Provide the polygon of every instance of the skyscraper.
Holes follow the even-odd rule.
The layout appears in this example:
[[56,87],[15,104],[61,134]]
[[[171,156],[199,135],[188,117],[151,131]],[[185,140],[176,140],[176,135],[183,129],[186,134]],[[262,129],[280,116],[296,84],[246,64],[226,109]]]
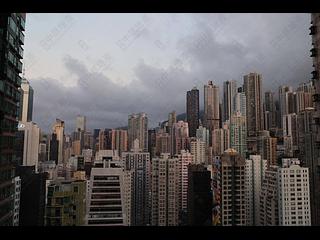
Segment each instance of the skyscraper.
[[276,114],[275,108],[274,97],[274,93],[270,91],[266,91],[265,94],[264,109],[265,115],[264,119],[265,123],[264,129],[267,130],[271,129],[269,128],[274,128],[276,125],[276,119],[275,112]]
[[179,121],[173,125],[171,137],[172,139],[171,144],[172,142],[171,149],[171,155],[179,154],[181,150],[184,150],[189,148],[189,134],[188,123],[183,121]]
[[[319,169],[320,165],[320,112],[320,59],[319,55],[320,51],[320,41],[319,43],[320,33],[319,29],[320,27],[320,13],[311,13],[311,20],[310,35],[312,35],[312,42],[313,46],[311,50],[311,56],[313,60],[314,71],[312,73],[312,77],[315,88],[315,93],[313,96],[313,100],[315,103],[315,110],[313,120],[314,125],[313,130],[315,146],[313,154],[314,155],[310,171],[311,178],[313,182],[313,185],[320,186],[320,173]],[[312,205],[314,206],[312,210],[312,223],[315,225],[320,225],[320,193],[319,189],[312,188],[312,191],[317,191],[314,196]]]
[[193,89],[187,92],[187,107],[186,105],[187,111],[187,120],[189,128],[189,137],[195,137],[196,135],[196,130],[198,129],[199,125],[199,91],[195,86]]
[[224,123],[223,127],[218,129],[214,129],[212,132],[212,152],[213,156],[222,155],[226,149],[230,148],[230,127],[228,122]]
[[148,119],[146,114],[144,113],[141,113],[137,114],[133,114],[129,115],[128,122],[128,148],[129,150],[133,148],[133,144],[136,138],[137,139],[139,140],[140,149],[145,150],[143,151],[148,151]]
[[0,44],[2,50],[0,52],[0,95],[0,122],[1,126],[7,126],[0,128],[0,149],[1,153],[0,168],[0,175],[3,176],[0,180],[0,192],[3,193],[0,202],[0,226],[8,225],[12,225],[13,221],[14,199],[14,162],[15,158],[14,149],[14,144],[16,137],[17,127],[18,123],[16,119],[18,111],[18,103],[20,99],[19,88],[21,84],[21,78],[19,75],[22,71],[22,63],[23,53],[24,35],[26,14],[22,13],[9,13],[0,15]]
[[180,154],[176,155],[177,158],[178,156],[178,172],[179,181],[178,179],[179,189],[179,197],[178,195],[179,201],[179,225],[186,225],[187,223],[187,210],[188,190],[188,165],[192,163],[193,161],[193,156],[189,151],[181,150]]
[[236,150],[241,156],[245,158],[246,157],[247,147],[247,135],[246,118],[247,117],[243,116],[238,112],[239,113],[233,114],[231,115],[230,128],[230,147]]
[[144,226],[150,223],[150,213],[151,195],[150,197],[151,189],[151,185],[150,172],[151,168],[150,164],[150,153],[146,151],[139,149],[139,142],[136,138],[134,148],[132,148],[130,152],[122,152],[122,162],[123,166],[126,171],[132,171],[133,173],[132,177],[133,181],[132,189],[132,193],[131,220],[131,225],[136,226]]
[[204,126],[211,131],[215,129],[219,128],[220,115],[219,108],[220,103],[219,88],[216,84],[215,86],[212,81],[208,81],[208,85],[204,85]]
[[202,126],[199,126],[199,127],[196,132],[196,138],[201,140],[205,142],[206,143],[206,147],[208,147],[210,142],[210,137],[209,130]]
[[265,176],[265,172],[267,168],[267,160],[262,159],[260,155],[250,155],[248,160],[246,158],[246,166],[245,170],[246,170],[245,176],[247,187],[247,196],[246,200],[247,206],[247,225],[252,226],[256,226],[260,225],[260,200],[261,188],[263,180]]
[[131,185],[132,182],[131,177],[131,171],[124,171],[119,164],[119,161],[113,160],[113,156],[107,156],[95,161],[95,164],[91,171],[87,204],[87,217],[84,225],[95,226],[124,226],[131,225],[131,196],[132,192]]
[[246,96],[244,90],[243,92],[243,88],[239,87],[237,93],[236,92],[235,97],[234,104],[235,104],[234,108],[234,112],[231,114],[237,113],[239,112],[242,116],[246,116],[247,115],[246,104]]
[[246,201],[247,185],[245,179],[245,159],[238,154],[234,149],[227,149],[221,157],[221,162],[218,166],[217,170],[219,173],[214,175],[215,178],[214,181],[219,184],[215,185],[215,187],[220,192],[220,196],[217,201],[216,204],[220,206],[220,212],[216,218],[221,219],[220,225],[225,226],[245,226],[247,223],[247,206]]
[[195,164],[205,164],[207,163],[206,152],[206,143],[199,139],[196,139],[190,142],[190,151],[193,156],[193,160],[192,163]]
[[208,171],[204,165],[199,164],[199,165],[192,164],[188,166],[188,205],[187,203],[188,208],[187,213],[188,211],[188,225],[212,226],[212,217],[211,213],[213,204],[212,205],[213,197],[212,199],[211,180],[210,171]]
[[260,225],[263,226],[275,226],[279,225],[279,221],[278,194],[278,166],[271,165],[265,172],[265,177],[263,180],[261,188],[260,201]]
[[38,172],[39,154],[40,131],[39,127],[34,123],[32,122],[23,122],[25,123],[20,122],[18,130],[24,133],[23,150],[23,157],[21,165],[26,166],[33,166],[35,167],[35,171]]
[[320,189],[319,166],[319,151],[318,147],[316,143],[316,135],[314,123],[315,108],[306,108],[305,110],[300,112],[298,115],[299,142],[299,148],[300,152],[299,156],[301,160],[301,165],[304,167],[309,168],[310,182],[309,180],[310,186],[311,214],[312,220],[312,225],[318,225],[320,216]]
[[161,154],[161,156],[157,157],[152,160],[152,171],[151,176],[152,182],[151,221],[151,225],[156,226],[178,226],[179,214],[179,158],[170,158],[170,154]]
[[279,226],[311,226],[310,200],[309,177],[309,169],[300,166],[300,161],[295,158],[287,159],[282,159],[282,167],[278,169],[278,186],[279,218]]
[[54,134],[56,134],[57,139],[58,143],[58,162],[59,164],[64,163],[64,128],[64,121],[60,120],[61,119],[56,119],[56,121],[53,126],[52,130]]
[[263,126],[264,120],[263,122],[262,100],[262,78],[260,74],[256,73],[248,73],[250,74],[244,76],[244,90],[246,98],[247,124],[248,137],[255,136],[256,136],[259,131],[263,130]]
[[298,149],[298,118],[296,113],[290,113],[292,114],[283,115],[283,135],[286,140],[286,137],[289,138],[292,143],[292,150],[291,148],[292,154],[291,152],[292,156]]
[[235,98],[237,91],[237,83],[235,80],[231,80],[229,81],[225,81],[223,84],[223,122],[230,120],[231,116],[234,112],[235,102]]
[[111,149],[113,150],[117,150],[119,154],[120,157],[121,155],[121,153],[126,151],[128,150],[127,145],[128,147],[128,139],[127,130],[118,130],[112,129],[110,133],[111,133]]
[[20,93],[19,112],[19,120],[23,122],[27,122],[32,121],[33,107],[33,96],[34,92],[32,87],[31,87],[29,82],[25,79],[22,79],[21,84]]
[[[285,85],[279,87],[279,101],[280,117],[282,121],[283,117],[283,116],[294,112],[290,111],[294,107],[292,106],[294,102],[293,101],[292,96],[293,98],[293,88],[290,86],[285,86]],[[283,122],[281,122],[281,129],[283,126]]]
[[267,162],[268,167],[274,165],[278,165],[277,162],[277,151],[276,153],[277,147],[277,138],[273,137],[271,137],[269,131],[266,130],[261,132],[257,138],[257,153],[261,155],[263,160],[264,159],[268,161]]
[[45,205],[46,187],[47,172],[39,173],[35,173],[35,166],[18,166],[16,169],[17,174],[21,179],[20,207],[19,216],[19,226],[44,226]]
[[169,133],[165,132],[164,133],[164,129],[161,129],[160,131],[156,133],[156,142],[155,151],[155,155],[160,156],[162,152],[163,153],[171,153],[171,137]]
[[86,131],[86,118],[87,117],[83,116],[78,115],[76,119],[76,131]]
[[59,146],[59,141],[57,139],[57,134],[53,133],[52,133],[49,146],[49,161],[54,161],[57,166],[58,162],[58,158]]

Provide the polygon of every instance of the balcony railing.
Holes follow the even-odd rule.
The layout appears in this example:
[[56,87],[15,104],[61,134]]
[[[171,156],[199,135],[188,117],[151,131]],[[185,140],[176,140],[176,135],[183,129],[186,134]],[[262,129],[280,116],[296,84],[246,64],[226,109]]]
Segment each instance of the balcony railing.
[[315,35],[316,34],[316,30],[317,30],[316,26],[312,26],[308,29],[310,29],[310,31],[309,35]]
[[19,35],[19,40],[22,45],[24,44],[24,35],[21,31]]
[[319,77],[319,75],[317,71],[313,71],[311,73],[312,75],[312,79],[318,79]]
[[312,48],[310,51],[311,53],[310,57],[316,57],[317,55],[317,49],[316,48]]

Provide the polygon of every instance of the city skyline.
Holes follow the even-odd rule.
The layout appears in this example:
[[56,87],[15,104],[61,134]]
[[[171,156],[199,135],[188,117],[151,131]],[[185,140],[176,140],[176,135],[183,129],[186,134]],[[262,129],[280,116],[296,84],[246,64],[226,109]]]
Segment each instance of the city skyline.
[[[24,60],[25,76],[35,90],[34,121],[47,133],[56,117],[65,120],[67,133],[72,131],[75,115],[82,114],[88,118],[88,129],[127,126],[127,115],[136,112],[146,112],[149,118],[150,126],[155,127],[161,121],[165,120],[168,112],[175,110],[178,114],[186,112],[184,99],[186,92],[196,86],[203,96],[203,85],[211,80],[222,89],[222,82],[233,79],[240,83],[244,75],[255,71],[262,75],[263,82],[262,91],[277,91],[276,86],[285,85],[295,85],[309,80],[312,64],[308,53],[311,39],[307,32],[311,17],[307,14],[121,14],[28,14],[29,18],[26,24],[25,56]],[[114,21],[117,27],[105,23],[104,31],[100,31],[99,24]],[[80,34],[79,26],[85,20],[87,21]],[[238,24],[246,24],[247,29],[239,28]],[[200,110],[203,110],[203,102],[200,96]],[[97,27],[89,28],[96,21]],[[106,34],[110,26],[112,34]],[[81,33],[88,30],[89,36]],[[42,44],[46,38],[49,44]],[[126,45],[120,44],[126,38]],[[121,96],[127,96],[124,101]],[[103,39],[109,39],[103,43]],[[286,57],[290,52],[290,58]],[[220,90],[220,100],[222,95]]]
[[[27,65],[31,55],[24,51],[30,48],[34,56],[42,53],[25,43],[26,13],[0,14],[0,226],[190,226],[190,225],[207,225],[208,226],[320,226],[320,81],[319,80],[320,13],[311,13],[305,39],[300,39],[302,14],[127,14],[127,17],[117,19],[118,15],[62,14],[58,25],[39,43],[46,55],[36,68],[37,58],[33,59],[33,65]],[[94,39],[99,39],[109,27],[101,29],[101,35],[94,33],[104,21],[113,19],[118,27],[110,38],[112,40],[129,18],[142,17],[116,45],[126,54],[131,56],[120,64],[123,68],[119,74],[127,80],[126,74],[134,76],[129,82],[115,82],[114,61],[109,52],[96,61],[89,57],[97,56],[110,46],[106,43],[105,48],[99,45],[89,51],[85,38],[86,26],[91,26]],[[189,27],[181,42],[181,30],[169,36],[171,40],[176,38],[177,48],[169,50],[170,53],[162,63],[151,64],[147,57],[153,56],[155,60],[159,55],[147,46],[151,35],[157,39],[154,43],[164,54],[166,46],[174,46],[172,40],[161,46],[158,34],[150,34],[149,29],[155,30],[154,20],[166,16],[172,22],[172,28],[189,24],[180,20],[193,19],[193,24],[200,26],[190,36],[192,29]],[[49,75],[65,74],[58,66],[60,61],[67,61],[69,74],[63,75],[60,82],[54,77],[43,79],[41,71]],[[85,51],[87,62],[79,59],[76,53],[70,57],[68,43]],[[245,41],[238,28],[231,28],[234,19],[247,33]],[[282,18],[282,23],[288,27],[266,28]],[[83,21],[81,39],[77,39],[76,25]],[[38,68],[42,63],[55,62],[49,70]],[[31,23],[41,20],[41,15],[31,15]],[[27,68],[40,76],[28,77]],[[254,24],[243,25],[250,18],[258,21]],[[304,50],[311,61],[304,61],[305,54],[296,55]],[[133,53],[139,49],[148,50],[139,54]],[[94,49],[101,47],[98,55],[94,55]],[[313,66],[308,73],[306,62]],[[304,44],[309,43],[309,51],[304,49]],[[177,59],[175,51],[182,50]],[[254,39],[263,40],[254,45]],[[212,25],[214,16],[219,20]],[[254,25],[259,24],[259,29],[254,29]],[[146,70],[146,66],[157,71]],[[261,37],[272,35],[271,39]],[[47,29],[51,28],[49,19]],[[279,36],[275,31],[281,29]],[[138,41],[149,40],[143,44]],[[269,41],[270,49],[265,44]]]

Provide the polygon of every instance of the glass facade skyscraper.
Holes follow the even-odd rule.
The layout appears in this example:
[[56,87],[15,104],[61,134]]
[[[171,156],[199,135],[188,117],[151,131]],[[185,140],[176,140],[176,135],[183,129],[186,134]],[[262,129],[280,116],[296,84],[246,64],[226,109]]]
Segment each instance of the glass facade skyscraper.
[[14,165],[15,159],[14,148],[18,123],[17,121],[18,111],[18,104],[20,97],[19,88],[21,84],[21,78],[19,75],[22,71],[22,64],[23,52],[24,36],[23,32],[25,27],[26,14],[18,13],[13,13],[9,14],[1,14],[0,17],[0,107],[0,163],[0,225],[13,225],[14,192]]

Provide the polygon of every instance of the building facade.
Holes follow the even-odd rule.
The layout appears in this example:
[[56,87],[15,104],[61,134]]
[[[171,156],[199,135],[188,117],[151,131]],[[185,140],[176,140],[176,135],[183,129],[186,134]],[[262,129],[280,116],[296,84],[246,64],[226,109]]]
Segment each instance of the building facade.
[[187,102],[186,106],[187,120],[189,128],[189,137],[195,137],[196,135],[196,130],[198,129],[199,125],[199,91],[195,86],[193,89],[187,92]]
[[152,190],[151,213],[151,226],[177,226],[179,222],[179,158],[170,158],[170,154],[161,154],[161,156],[157,157],[152,160],[152,171],[151,175],[152,183]]
[[261,74],[255,73],[248,73],[250,74],[244,76],[244,90],[246,98],[246,107],[247,127],[248,135],[249,137],[258,135],[257,134],[257,132],[263,130],[263,125],[264,121],[263,120],[262,97],[262,79]]
[[0,53],[0,105],[0,150],[1,154],[0,163],[0,175],[4,177],[0,181],[0,190],[1,194],[0,203],[0,226],[11,226],[13,222],[14,210],[14,165],[15,159],[14,148],[17,130],[18,104],[20,97],[19,89],[22,80],[20,76],[22,72],[22,64],[21,60],[23,56],[24,33],[25,27],[26,14],[22,13],[0,14],[0,44],[1,48]]
[[218,129],[220,125],[220,103],[219,88],[216,84],[215,86],[212,81],[209,81],[207,85],[204,85],[204,125],[210,132],[215,129]]
[[133,148],[134,140],[137,139],[139,140],[140,149],[145,150],[143,151],[148,151],[148,119],[146,114],[144,113],[139,113],[137,114],[133,114],[129,115],[128,122],[128,150],[130,150]]

